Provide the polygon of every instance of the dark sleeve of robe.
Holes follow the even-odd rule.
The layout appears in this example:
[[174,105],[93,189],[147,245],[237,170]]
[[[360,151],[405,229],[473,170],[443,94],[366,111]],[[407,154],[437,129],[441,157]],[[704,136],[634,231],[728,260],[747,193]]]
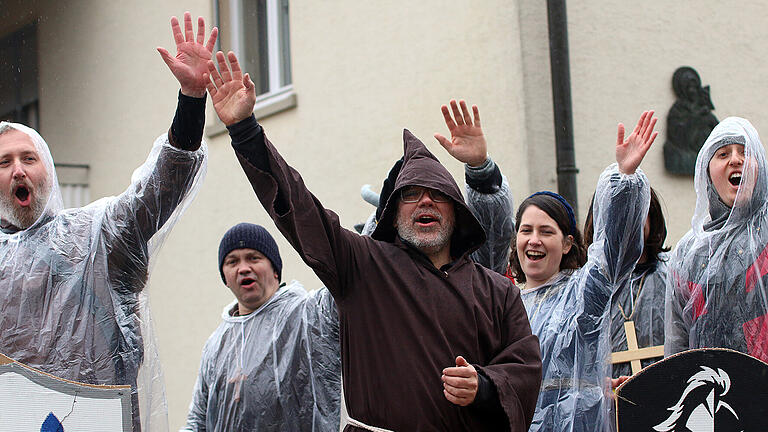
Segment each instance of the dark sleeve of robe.
[[[312,268],[320,279],[336,298],[343,296],[341,279],[345,277],[337,272],[353,260],[355,255],[351,246],[360,236],[341,227],[338,216],[332,211],[325,209],[319,201],[306,187],[299,173],[287,164],[267,138],[253,116],[229,128],[236,154],[262,205],[272,218],[278,228],[308,266]],[[294,203],[302,203],[299,207]]]
[[[499,401],[506,415],[506,422],[498,425],[507,427],[512,431],[527,431],[533,417],[541,381],[541,356],[537,337],[530,335],[530,326],[518,289],[510,289],[501,328],[502,334],[502,341],[500,345],[506,347],[490,360],[486,366],[479,367],[480,372],[490,379],[497,392]],[[525,418],[525,426],[519,421]],[[524,393],[519,393],[522,389],[526,389]],[[525,336],[526,330],[530,336]],[[519,331],[512,332],[512,328]]]

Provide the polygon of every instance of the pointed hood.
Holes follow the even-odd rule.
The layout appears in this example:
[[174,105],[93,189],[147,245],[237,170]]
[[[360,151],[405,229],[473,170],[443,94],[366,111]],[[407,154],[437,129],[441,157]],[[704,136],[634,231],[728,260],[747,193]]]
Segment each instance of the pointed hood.
[[472,252],[485,242],[486,237],[483,228],[467,206],[458,186],[449,172],[418,138],[405,128],[403,132],[404,150],[403,165],[395,183],[394,190],[390,195],[378,224],[372,235],[373,239],[389,242],[393,242],[397,236],[397,231],[394,227],[399,201],[400,191],[407,186],[419,186],[437,190],[449,196],[454,201],[455,225],[454,232],[451,238],[451,254],[455,259],[467,252]]

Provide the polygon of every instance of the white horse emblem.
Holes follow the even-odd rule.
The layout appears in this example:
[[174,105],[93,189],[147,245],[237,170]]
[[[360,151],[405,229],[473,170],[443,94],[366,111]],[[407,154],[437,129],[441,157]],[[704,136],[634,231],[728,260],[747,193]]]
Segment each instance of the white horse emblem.
[[731,384],[728,374],[721,369],[714,370],[705,366],[701,366],[702,371],[698,372],[688,379],[688,385],[677,403],[667,410],[672,412],[669,417],[658,425],[654,426],[654,430],[658,432],[674,432],[683,426],[692,432],[715,432],[715,419],[719,416],[732,416],[732,419],[738,420],[738,416],[732,407],[721,398],[729,392]]

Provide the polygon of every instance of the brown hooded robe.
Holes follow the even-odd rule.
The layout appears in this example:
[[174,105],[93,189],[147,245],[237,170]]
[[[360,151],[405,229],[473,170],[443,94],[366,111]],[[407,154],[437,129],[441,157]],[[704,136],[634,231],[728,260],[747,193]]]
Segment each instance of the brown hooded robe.
[[[395,431],[494,431],[499,430],[526,431],[532,419],[540,386],[541,364],[538,339],[532,335],[518,289],[508,279],[469,260],[468,255],[486,240],[483,229],[468,209],[453,178],[417,138],[404,130],[405,162],[378,226],[370,238],[342,228],[336,214],[324,208],[305,186],[299,174],[287,164],[268,140],[247,145],[266,145],[268,172],[256,168],[244,154],[238,152],[239,160],[258,197],[282,233],[333,294],[339,309],[344,393],[349,415],[366,424]],[[453,263],[442,270],[435,268],[428,258],[400,240],[392,224],[397,211],[399,190],[407,185],[418,185],[438,190],[453,198],[456,221],[451,247]],[[491,380],[507,418],[495,418],[472,406],[460,407],[448,401],[443,394],[442,369],[454,366],[457,355],[462,355]],[[347,425],[346,431],[359,429]]]

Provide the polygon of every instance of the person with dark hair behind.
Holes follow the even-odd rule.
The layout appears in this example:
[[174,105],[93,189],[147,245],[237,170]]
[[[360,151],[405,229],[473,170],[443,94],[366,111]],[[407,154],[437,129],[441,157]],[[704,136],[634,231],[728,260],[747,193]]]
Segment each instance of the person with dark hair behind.
[[[667,276],[668,246],[664,246],[667,233],[666,224],[658,194],[651,187],[650,204],[643,232],[644,240],[643,252],[631,276],[624,285],[617,287],[612,297],[610,306],[611,324],[611,346],[614,353],[628,350],[628,333],[634,329],[638,348],[659,347],[659,356],[640,360],[640,366],[645,367],[663,358],[664,330],[664,311]],[[584,239],[587,247],[592,244],[594,230],[593,221],[593,205],[591,205],[586,218],[584,229]],[[618,378],[632,375],[638,371],[633,370],[629,362],[613,363],[612,378]]]
[[633,133],[624,141],[624,126],[619,124],[616,148],[616,164],[609,166],[601,175],[596,188],[595,209],[596,236],[587,259],[573,210],[564,198],[552,192],[539,192],[528,197],[519,207],[516,219],[517,235],[512,253],[511,266],[515,279],[526,284],[521,292],[533,333],[540,338],[543,381],[530,431],[600,431],[609,429],[610,419],[606,397],[608,366],[605,360],[609,352],[607,306],[614,288],[625,284],[643,250],[642,231],[650,197],[648,181],[638,167],[657,134],[653,129],[656,121],[651,110],[642,114]]

